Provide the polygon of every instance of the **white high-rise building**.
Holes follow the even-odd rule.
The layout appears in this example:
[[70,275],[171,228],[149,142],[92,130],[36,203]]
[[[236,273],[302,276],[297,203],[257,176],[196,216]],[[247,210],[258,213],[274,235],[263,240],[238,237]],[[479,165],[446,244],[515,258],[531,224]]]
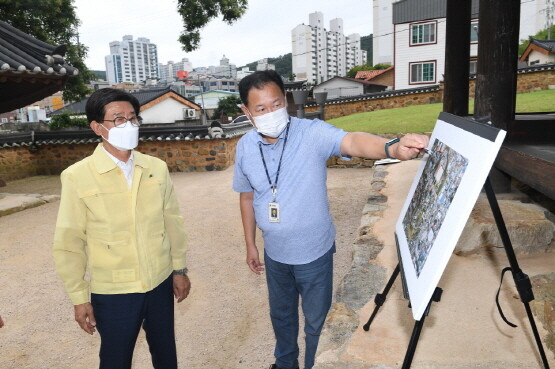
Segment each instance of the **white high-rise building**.
[[108,81],[112,84],[127,82],[141,83],[149,79],[159,78],[157,48],[155,44],[151,43],[149,39],[140,36],[137,40],[133,40],[133,36],[127,35],[120,41],[116,41],[110,42],[110,54],[105,57],[107,77]]
[[392,4],[393,0],[373,0],[373,59],[372,64],[393,64],[393,33],[392,10]]
[[170,61],[166,64],[159,63],[159,75],[160,81],[164,81],[167,83],[173,82],[177,77],[177,72],[180,71],[192,72],[193,68],[192,64],[188,58],[183,58],[180,62],[176,62]]
[[352,67],[365,64],[367,59],[367,51],[361,50],[360,35],[352,34],[346,37],[343,28],[343,20],[339,18],[331,20],[329,31],[324,28],[324,19],[322,11],[309,14],[309,25],[301,24],[292,30],[292,55],[293,71],[296,80],[306,80],[311,84],[317,84],[336,76],[344,76]]

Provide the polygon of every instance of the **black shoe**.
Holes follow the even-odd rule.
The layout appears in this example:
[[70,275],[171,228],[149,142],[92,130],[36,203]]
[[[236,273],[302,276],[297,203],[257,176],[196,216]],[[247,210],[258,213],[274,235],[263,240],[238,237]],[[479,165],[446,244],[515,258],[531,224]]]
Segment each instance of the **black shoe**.
[[[282,369],[280,368],[275,364],[271,364],[269,368],[270,369]],[[296,368],[299,369],[299,367]]]

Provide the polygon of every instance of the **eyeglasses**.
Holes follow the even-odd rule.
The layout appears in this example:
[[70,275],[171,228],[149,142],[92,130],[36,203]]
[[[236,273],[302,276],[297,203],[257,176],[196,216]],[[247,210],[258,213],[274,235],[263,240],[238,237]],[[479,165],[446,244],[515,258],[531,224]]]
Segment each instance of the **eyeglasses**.
[[125,127],[127,122],[129,121],[134,126],[138,127],[140,126],[142,122],[142,118],[139,116],[135,117],[129,118],[123,117],[117,117],[113,120],[103,120],[103,122],[108,121],[108,122],[112,122],[116,128],[123,128]]

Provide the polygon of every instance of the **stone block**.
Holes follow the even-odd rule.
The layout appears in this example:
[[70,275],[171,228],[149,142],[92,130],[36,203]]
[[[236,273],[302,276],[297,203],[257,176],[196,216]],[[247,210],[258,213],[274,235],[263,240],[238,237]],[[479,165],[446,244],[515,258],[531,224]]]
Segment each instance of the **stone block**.
[[49,203],[55,202],[60,200],[60,196],[56,195],[44,195],[46,196],[42,196],[39,198]]
[[[498,200],[502,215],[514,249],[516,253],[522,253],[543,252],[548,249],[553,239],[555,229],[555,225],[546,218],[543,207],[533,204],[527,204],[513,200]],[[503,246],[491,209],[487,200],[483,198],[479,198],[474,207],[457,244],[455,248],[455,253],[460,254],[474,253],[485,247],[498,247],[501,251]]]
[[335,355],[329,355],[341,348],[343,344],[347,341],[357,329],[359,321],[357,313],[351,309],[344,303],[338,302],[340,303],[334,303],[328,313],[324,327],[321,333],[320,339],[317,352],[318,362],[327,362],[326,357],[331,358],[333,362],[338,357]]
[[544,341],[548,349],[555,353],[555,273],[531,277],[531,281],[533,288],[535,300],[531,301],[530,304],[532,310],[545,329],[548,333],[544,339]]
[[11,214],[30,208],[36,207],[42,205],[46,203],[45,201],[38,198],[25,196],[26,195],[13,195],[4,197],[0,202],[0,216],[3,216]]

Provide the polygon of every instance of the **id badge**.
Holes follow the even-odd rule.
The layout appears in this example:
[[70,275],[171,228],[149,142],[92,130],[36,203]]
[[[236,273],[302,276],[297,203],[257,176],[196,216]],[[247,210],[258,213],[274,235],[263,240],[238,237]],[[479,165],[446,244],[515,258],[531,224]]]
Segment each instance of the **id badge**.
[[269,214],[269,222],[278,223],[280,222],[279,205],[278,203],[272,202],[270,203],[269,204],[269,210],[268,208]]

